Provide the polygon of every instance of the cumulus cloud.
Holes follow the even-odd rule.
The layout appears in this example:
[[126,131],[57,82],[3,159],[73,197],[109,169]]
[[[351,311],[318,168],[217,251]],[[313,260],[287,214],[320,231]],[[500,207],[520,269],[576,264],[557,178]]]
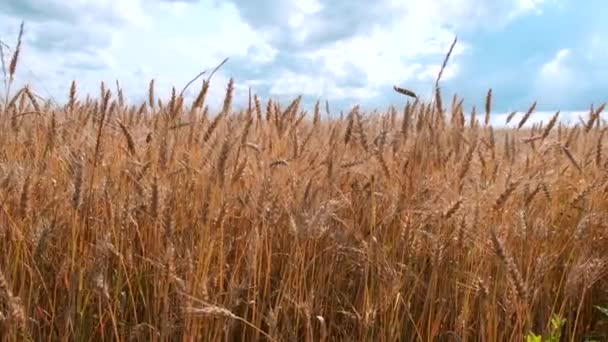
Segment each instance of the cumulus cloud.
[[0,3],[0,39],[13,40],[16,36],[20,20],[25,22],[25,36],[18,71],[17,83],[30,83],[41,91],[41,95],[59,99],[66,93],[71,79],[78,79],[83,87],[93,91],[103,78],[104,73],[114,68],[117,54],[111,51],[116,37],[123,31],[133,28],[145,28],[150,22],[140,0],[126,0],[118,2],[109,0],[80,0],[76,1],[42,0],[8,0]]
[[[198,6],[192,4],[157,1],[145,3],[139,0],[129,0],[120,2],[84,0],[69,2],[49,0],[38,1],[29,0],[0,2],[0,39],[12,46],[21,20],[26,21],[25,38],[18,70],[18,83],[30,83],[40,90],[41,95],[64,101],[71,79],[77,80],[80,94],[96,94],[100,81],[112,84],[119,79],[133,100],[144,99],[147,82],[152,78],[157,79],[158,93],[168,93],[173,85],[180,87],[201,70],[214,66],[225,57],[251,56],[261,61],[272,59],[272,49],[265,45],[247,25],[239,20],[235,10],[225,4]],[[224,84],[212,87],[212,91],[222,92],[228,78],[220,73],[214,79]],[[199,17],[210,12],[216,16],[203,20]]]
[[542,65],[540,72],[543,78],[555,80],[555,78],[562,78],[567,77],[568,68],[566,65],[568,57],[571,56],[571,49],[560,49],[550,61]]
[[431,27],[449,26],[456,29],[476,27],[483,25],[494,27],[506,23],[520,15],[532,11],[538,11],[544,0],[500,0],[496,1],[474,0],[452,0],[410,1],[380,0],[371,2],[358,0],[354,1],[339,0],[322,2],[318,0],[297,1],[293,0],[262,0],[253,2],[246,0],[228,0],[236,5],[244,20],[256,29],[262,30],[269,35],[273,43],[294,48],[303,48],[318,47],[368,32],[378,27],[388,29],[395,24],[408,22],[411,29],[402,39],[411,38],[417,34],[428,35]]
[[499,0],[495,1],[477,0],[440,0],[436,1],[431,1],[430,8],[442,18],[449,20],[451,26],[462,29],[473,29],[477,28],[494,29],[503,27],[513,20],[522,15],[530,13],[540,13],[546,0]]
[[8,0],[0,3],[0,11],[9,15],[28,19],[32,21],[41,22],[61,22],[75,25],[96,24],[122,24],[136,22],[143,23],[146,19],[141,7],[141,0],[123,0],[119,1],[107,0],[82,0],[72,1],[50,0]]
[[[453,91],[465,97],[467,107],[482,104],[487,87],[494,87],[497,110],[523,109],[540,95],[553,94],[538,106],[572,105],[588,99],[597,99],[598,94],[576,80],[583,74],[595,84],[607,84],[608,73],[600,64],[608,52],[603,38],[608,28],[599,24],[584,43],[571,27],[550,23],[565,22],[579,8],[586,21],[597,11],[570,0],[448,0],[414,1],[380,0],[372,2],[357,1],[287,0],[123,0],[80,0],[69,2],[54,0],[7,0],[0,3],[0,39],[12,45],[20,19],[26,19],[26,38],[21,67],[21,80],[46,88],[54,96],[65,97],[71,79],[77,79],[84,92],[96,94],[100,80],[111,83],[118,78],[134,100],[144,99],[148,80],[155,78],[160,94],[168,94],[171,86],[181,87],[201,70],[211,68],[228,56],[230,61],[214,77],[212,88],[219,106],[229,76],[236,79],[237,103],[246,97],[249,86],[263,97],[272,96],[286,101],[302,93],[305,105],[310,105],[319,97],[329,99],[335,106],[344,108],[355,102],[373,108],[403,102],[403,98],[391,91],[393,83],[407,87],[425,96],[431,96],[432,84],[454,36],[458,35],[459,42],[443,75],[443,93],[449,97]],[[581,100],[576,102],[564,94],[562,102],[555,100],[557,90],[572,89],[571,83],[578,83]],[[544,38],[527,44],[533,34]],[[595,73],[584,73],[591,67],[595,67]],[[592,22],[603,23],[600,15]]]
[[573,99],[589,99],[589,102],[604,101],[605,100],[595,96],[592,84],[608,84],[606,81],[598,80],[593,79],[598,77],[591,74],[596,72],[604,76],[608,76],[606,69],[602,70],[593,70],[594,66],[593,62],[589,63],[585,58],[585,52],[573,50],[569,48],[562,48],[555,52],[553,56],[547,61],[541,65],[538,72],[534,90],[541,101],[551,101],[552,105],[562,108],[569,105]]
[[[360,100],[364,102],[382,102],[399,100],[390,91],[393,84],[406,84],[411,87],[427,89],[429,83],[436,77],[440,64],[452,41],[457,33],[482,28],[493,28],[503,25],[523,14],[539,10],[544,0],[528,0],[487,2],[482,0],[434,0],[429,2],[382,0],[372,2],[354,1],[324,1],[266,0],[255,2],[240,0],[229,0],[236,7],[244,21],[253,29],[261,34],[271,46],[279,51],[275,59],[268,62],[266,74],[272,74],[274,78],[254,79],[259,75],[247,74],[259,85],[269,82],[268,88],[275,93],[311,94],[342,99],[364,95]],[[471,47],[467,39],[461,39],[444,74],[444,82],[456,78],[461,71],[460,58]],[[285,84],[306,84],[305,91]],[[285,69],[278,74],[275,69]],[[277,86],[276,76],[282,86]]]

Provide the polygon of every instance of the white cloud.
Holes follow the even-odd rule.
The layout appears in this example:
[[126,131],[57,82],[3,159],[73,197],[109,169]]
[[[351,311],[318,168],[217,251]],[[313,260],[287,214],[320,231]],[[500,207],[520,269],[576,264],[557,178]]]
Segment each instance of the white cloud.
[[408,13],[414,18],[419,21],[435,22],[435,24],[444,25],[460,30],[474,29],[481,27],[488,29],[494,29],[502,27],[518,17],[531,12],[539,13],[541,7],[547,0],[497,0],[493,1],[481,0],[432,0],[424,2],[422,1],[403,1],[393,0],[392,3],[396,8]]
[[[180,87],[202,70],[212,68],[225,57],[232,58],[213,79],[212,86],[221,103],[228,77],[236,77],[237,91],[246,93],[246,87],[238,84],[248,84],[278,96],[295,96],[301,94],[347,100],[370,100],[385,93],[394,84],[426,84],[434,81],[444,56],[456,33],[480,27],[498,27],[523,14],[539,11],[544,0],[489,1],[483,0],[434,0],[426,2],[417,1],[379,0],[374,2],[354,1],[286,0],[208,0],[204,1],[78,0],[68,2],[56,0],[23,0],[0,2],[0,34],[15,32],[19,17],[25,17],[27,38],[23,58],[24,65],[36,72],[22,75],[27,81],[40,84],[64,98],[72,78],[79,80],[82,91],[97,94],[99,81],[103,80],[112,84],[117,77],[134,98],[144,98],[149,79],[156,78],[159,94],[168,94],[172,85]],[[449,80],[463,72],[462,59],[472,47],[465,39],[460,39],[442,79]],[[7,18],[15,28],[7,29]]]
[[150,19],[146,13],[140,0],[124,0],[119,2],[108,0],[79,0],[66,2],[57,0],[25,0],[0,2],[0,34],[14,46],[13,42],[17,35],[18,21],[25,21],[25,33],[17,73],[16,85],[30,83],[43,96],[53,97],[58,101],[63,100],[72,79],[78,79],[82,90],[96,91],[99,82],[107,78],[108,74],[117,74],[115,61],[121,55],[111,50],[115,40],[125,31],[135,29],[145,29],[150,23]]
[[319,12],[323,7],[319,0],[300,0],[294,4],[296,8],[302,12],[308,15],[311,15]]
[[[455,35],[434,21],[430,21],[418,11],[404,10],[399,4],[385,3],[381,6],[376,4],[372,6],[390,9],[394,16],[399,11],[400,20],[383,23],[368,14],[378,12],[377,8],[358,14],[362,18],[371,18],[368,30],[360,32],[350,32],[351,27],[339,27],[346,30],[343,38],[323,43],[314,44],[306,39],[313,40],[312,35],[321,35],[321,31],[314,32],[309,29],[293,33],[288,30],[284,33],[286,39],[290,39],[290,33],[299,44],[285,46],[270,37],[270,41],[286,50],[290,50],[291,57],[300,59],[303,63],[310,64],[310,68],[291,68],[274,78],[271,93],[288,95],[311,94],[330,98],[357,99],[365,100],[378,95],[393,85],[416,79],[427,79],[429,73],[438,71],[439,66]],[[456,75],[459,69],[455,60],[466,50],[467,44],[462,42],[457,45],[444,75],[444,79],[448,79]],[[320,27],[335,33],[336,25],[318,20],[338,20],[327,16],[318,16],[311,19]],[[258,28],[263,32],[267,32],[266,21]],[[328,10],[323,7],[317,7],[315,11]],[[290,6],[288,1],[282,6]],[[316,27],[309,23],[308,27]],[[302,18],[306,15],[299,13]]]
[[356,98],[362,100],[368,99],[377,95],[377,91],[373,87],[365,86],[360,86],[338,85],[336,80],[333,76],[322,75],[316,76],[299,74],[289,71],[283,71],[273,82],[270,90],[270,94],[286,97],[302,94],[317,97],[325,97],[337,100]]
[[320,66],[320,72],[334,78],[349,78],[354,69],[362,73],[365,77],[362,81],[373,87],[384,85],[405,80],[413,76],[416,70],[421,67],[419,63],[414,63],[408,65],[402,61],[403,57],[399,54],[393,54],[394,50],[390,48],[391,45],[384,44],[379,37],[382,33],[375,37],[356,37],[350,40],[339,42],[331,46],[309,53],[304,54]]
[[568,72],[568,68],[566,64],[569,57],[572,53],[570,49],[560,49],[555,55],[553,59],[546,63],[542,65],[540,72],[542,77],[554,79],[556,77],[565,77],[565,73]]
[[513,19],[522,14],[529,12],[533,12],[538,15],[542,13],[542,6],[547,1],[543,0],[516,0],[516,6],[512,9],[508,15],[509,19]]
[[[280,50],[289,52],[292,58],[299,58],[310,64],[311,68],[288,68],[292,73],[283,73],[272,88],[274,92],[298,94],[303,93],[314,93],[323,96],[340,96],[345,98],[358,96],[357,89],[365,89],[365,95],[382,93],[393,85],[411,81],[425,82],[436,77],[444,56],[458,31],[482,26],[491,27],[503,25],[520,15],[538,9],[544,0],[527,0],[490,2],[483,0],[436,0],[424,2],[412,1],[380,0],[372,3],[359,1],[324,3],[313,1],[311,6],[301,6],[302,2],[294,0],[266,0],[254,3],[243,0],[231,0],[251,27],[262,34],[271,45]],[[461,38],[442,77],[446,81],[458,75],[461,69],[459,59],[469,48],[468,43]],[[287,80],[296,80],[309,91],[290,85],[295,83]],[[318,74],[326,75],[332,81],[324,81]]]
[[[44,96],[52,96],[58,101],[64,101],[72,78],[78,81],[80,96],[89,93],[96,97],[101,80],[112,86],[117,78],[132,99],[144,99],[149,79],[155,78],[159,95],[167,96],[172,85],[180,88],[201,71],[216,66],[224,57],[239,58],[251,57],[256,62],[271,62],[277,52],[240,19],[234,6],[228,3],[212,4],[176,2],[145,2],[138,0],[130,0],[118,2],[108,0],[63,2],[48,0],[41,2],[27,0],[23,4],[26,10],[15,5],[0,4],[0,8],[12,13],[20,9],[26,22],[25,39],[18,69],[17,84],[30,83]],[[16,13],[10,16],[0,14],[0,38],[12,45],[17,33],[19,20]],[[228,78],[221,69],[214,77],[210,91],[222,98]],[[203,14],[206,20],[199,20]],[[194,84],[193,91],[199,91]],[[95,11],[86,7],[90,5]]]
[[565,103],[568,97],[579,96],[585,87],[578,80],[580,76],[577,72],[573,59],[575,58],[574,53],[571,49],[563,48],[556,52],[552,58],[541,66],[535,83],[535,90],[539,99],[552,99],[557,104]]
[[133,24],[146,24],[148,19],[143,10],[141,0],[123,0],[119,1],[109,0],[75,0],[71,1],[53,0],[21,0],[17,1],[5,1],[0,4],[0,9],[6,14],[18,17],[24,16],[33,21],[44,22],[51,22],[55,21],[73,25],[79,25],[84,28],[88,25],[110,24],[114,25]]
[[[429,64],[424,67],[424,69],[417,73],[416,76],[418,80],[429,81],[433,81],[437,78],[438,74],[441,69],[442,65],[440,64]],[[441,78],[443,81],[451,79],[456,76],[459,71],[459,65],[455,64],[448,64],[443,71]]]
[[174,16],[179,17],[183,16],[187,14],[189,9],[192,5],[187,2],[183,1],[168,1],[166,5],[165,5],[168,9],[169,12]]

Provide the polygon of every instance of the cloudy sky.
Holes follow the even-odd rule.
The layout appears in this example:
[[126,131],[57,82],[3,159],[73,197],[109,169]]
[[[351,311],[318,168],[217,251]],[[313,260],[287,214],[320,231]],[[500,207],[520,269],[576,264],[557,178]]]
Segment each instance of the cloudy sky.
[[[608,23],[601,14],[608,13],[608,2],[597,0],[415,0],[198,0],[0,0],[0,40],[14,47],[20,21],[25,20],[25,40],[17,77],[19,82],[29,83],[43,96],[51,96],[58,102],[65,101],[71,79],[77,80],[80,94],[96,93],[101,80],[113,85],[118,78],[130,99],[137,102],[144,98],[149,80],[156,79],[159,93],[168,95],[173,84],[179,89],[200,71],[214,67],[226,57],[231,58],[212,79],[212,92],[218,105],[229,77],[235,78],[237,101],[245,103],[249,86],[261,96],[287,100],[302,94],[308,105],[318,98],[328,99],[333,109],[345,109],[353,104],[382,109],[391,104],[401,106],[405,99],[391,90],[394,84],[409,88],[424,96],[430,95],[438,69],[454,37],[458,35],[458,43],[443,78],[442,90],[448,101],[455,92],[465,98],[465,107],[482,106],[488,88],[493,88],[495,112],[524,110],[536,99],[540,111],[586,111],[592,103],[599,104],[608,98]],[[192,92],[201,88],[198,82]]]

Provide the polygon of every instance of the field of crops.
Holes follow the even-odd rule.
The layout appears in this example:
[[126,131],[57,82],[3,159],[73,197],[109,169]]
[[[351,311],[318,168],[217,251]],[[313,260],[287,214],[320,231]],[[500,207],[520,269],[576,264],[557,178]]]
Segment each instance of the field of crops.
[[[160,97],[151,81],[146,104],[129,104],[120,89],[101,84],[98,98],[81,98],[75,81],[65,105],[41,100],[32,88],[12,89],[0,108],[0,336],[7,341],[119,340],[148,341],[522,341],[540,336],[558,341],[606,340],[608,328],[608,164],[603,106],[595,107],[576,125],[564,126],[557,113],[548,123],[525,125],[535,115],[535,106],[510,116],[508,128],[494,128],[489,124],[492,102],[490,91],[485,108],[466,112],[459,97],[425,103],[403,88],[387,89],[402,92],[405,106],[368,113],[356,107],[340,116],[322,102],[306,111],[299,97],[286,104],[252,95],[244,109],[232,105],[234,82],[229,80],[222,110],[214,112],[206,104],[210,78],[205,78],[195,101],[185,101],[178,90]],[[15,72],[18,57],[16,53],[5,70],[10,82]]]

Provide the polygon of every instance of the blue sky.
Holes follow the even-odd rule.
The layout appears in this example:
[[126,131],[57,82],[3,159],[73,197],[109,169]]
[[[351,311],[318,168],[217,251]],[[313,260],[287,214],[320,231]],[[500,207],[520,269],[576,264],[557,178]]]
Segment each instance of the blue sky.
[[[608,97],[608,22],[601,15],[608,12],[608,2],[596,0],[430,0],[426,1],[392,0],[363,1],[357,0],[74,0],[0,0],[0,39],[10,46],[14,45],[20,21],[26,22],[25,40],[17,77],[19,83],[28,83],[43,96],[51,96],[58,102],[65,101],[71,79],[77,79],[80,94],[97,94],[100,80],[113,85],[118,78],[130,100],[139,101],[144,98],[149,80],[156,78],[157,92],[168,95],[172,85],[180,88],[202,70],[212,68],[226,57],[231,59],[212,79],[213,106],[219,106],[228,78],[235,77],[237,103],[245,103],[249,86],[265,99],[269,96],[286,101],[301,94],[309,106],[318,98],[328,99],[332,108],[345,109],[355,104],[368,108],[384,109],[390,104],[401,106],[405,99],[391,90],[394,84],[411,89],[425,97],[431,95],[434,79],[445,54],[455,35],[459,40],[444,76],[442,91],[448,103],[454,93],[464,98],[467,111],[474,105],[481,109],[488,88],[493,88],[495,116],[514,110],[525,111],[532,101],[538,101],[537,109],[549,117],[555,111],[583,113],[593,104],[598,105]],[[190,89],[198,92],[200,83]]]

